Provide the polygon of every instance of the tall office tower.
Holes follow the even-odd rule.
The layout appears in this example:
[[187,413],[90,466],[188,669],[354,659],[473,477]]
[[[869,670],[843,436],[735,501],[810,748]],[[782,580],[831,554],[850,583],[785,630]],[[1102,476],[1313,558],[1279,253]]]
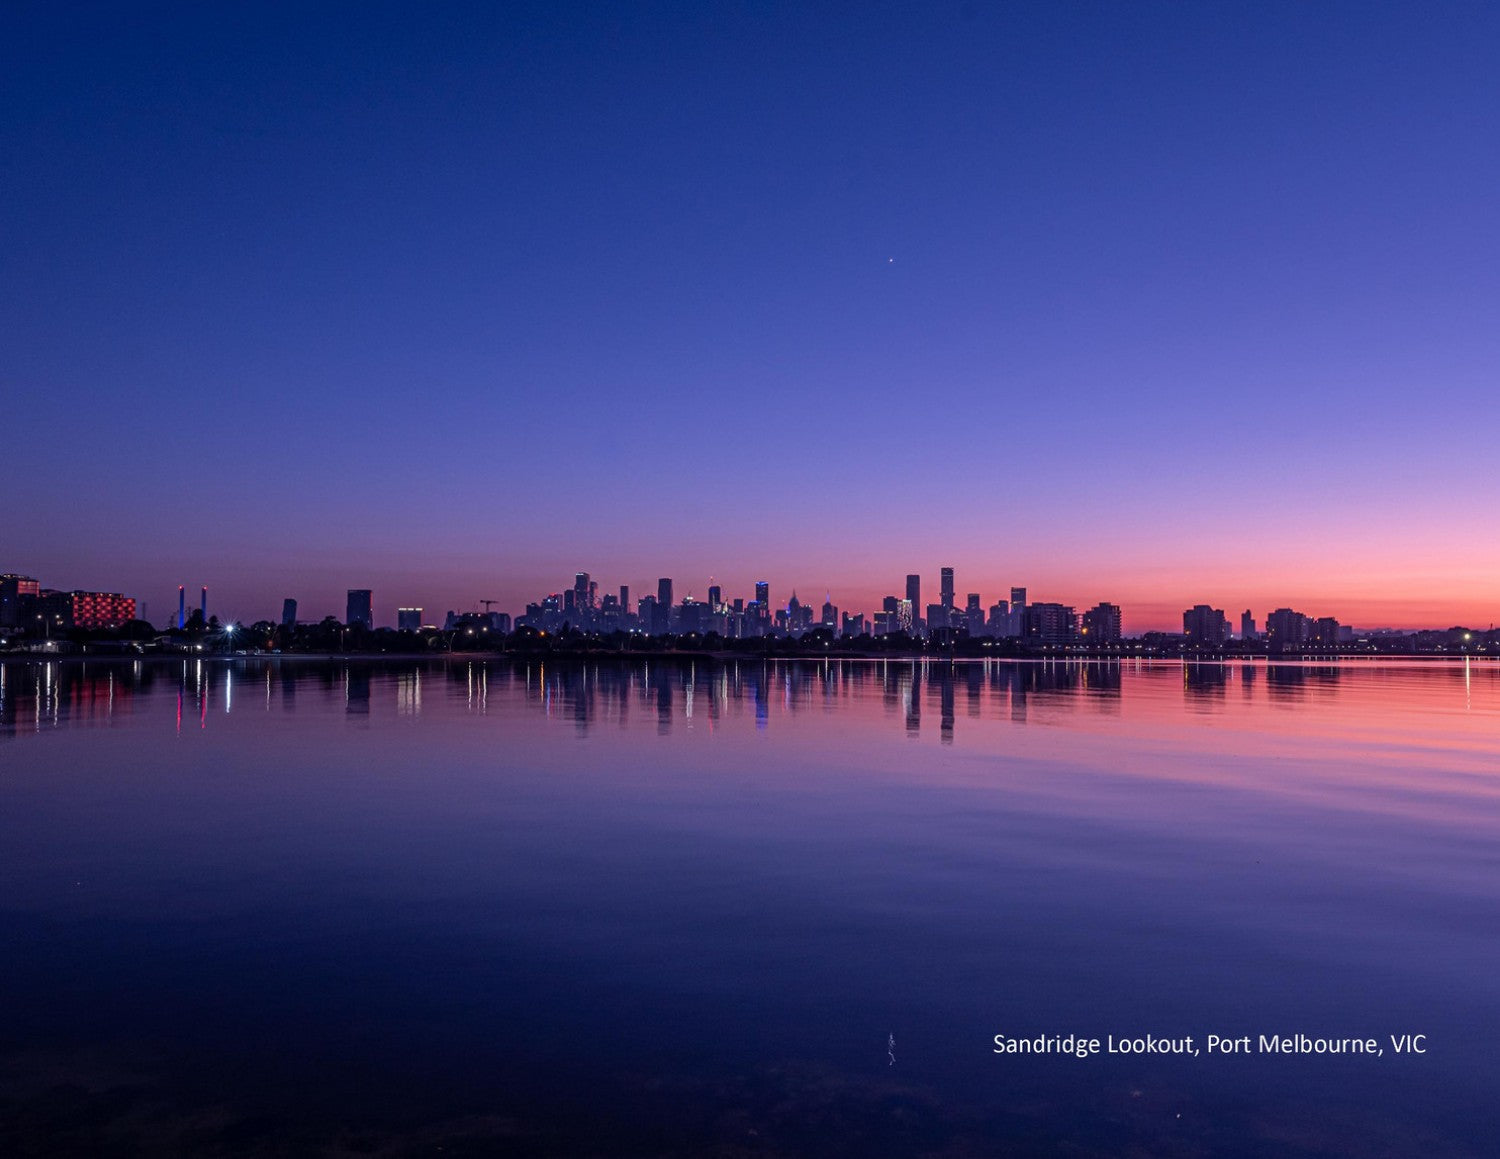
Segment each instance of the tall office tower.
[[631,610],[628,585],[621,585],[619,594],[621,614],[628,617],[631,613]]
[[942,567],[940,571],[940,604],[946,610],[951,611],[955,605],[954,569],[950,567]]
[[349,589],[347,593],[346,612],[346,625],[351,627],[358,624],[373,630],[372,593],[371,589]]
[[588,587],[588,607],[591,609],[597,608],[599,603],[598,594],[598,582],[590,580]]
[[909,598],[898,601],[897,608],[897,629],[911,635],[916,629],[916,609]]
[[919,574],[908,574],[906,578],[905,591],[905,599],[910,603],[914,613],[921,607],[920,593],[921,583]]
[[566,589],[563,594],[563,610],[565,614],[574,613],[579,607],[578,598],[578,594],[575,589]]
[[398,630],[415,632],[420,631],[423,609],[419,607],[398,608]]
[[1242,613],[1240,623],[1240,632],[1242,640],[1253,640],[1257,637],[1255,622],[1252,612],[1248,609]]
[[981,603],[980,593],[969,593],[967,597],[965,615],[965,625],[970,636],[977,637],[985,634],[985,618]]
[[722,608],[722,594],[720,585],[715,584],[710,586],[708,590],[708,602],[711,612],[716,613],[720,612]]
[[294,626],[296,622],[298,603],[295,598],[284,598],[281,619],[281,625],[289,627]]
[[771,617],[768,582],[763,580],[755,582],[755,602],[757,606],[757,616],[763,628],[768,627]]
[[588,606],[590,579],[588,572],[580,572],[575,574],[575,580],[573,588],[574,596],[574,607],[581,610]]
[[671,578],[660,578],[658,582],[657,603],[659,607],[671,608],[673,602],[673,584]]

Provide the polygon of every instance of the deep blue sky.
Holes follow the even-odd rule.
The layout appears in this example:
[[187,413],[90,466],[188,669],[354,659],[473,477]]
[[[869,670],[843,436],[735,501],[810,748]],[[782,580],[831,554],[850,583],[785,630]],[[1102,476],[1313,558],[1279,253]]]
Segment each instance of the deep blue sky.
[[738,595],[757,577],[866,610],[906,572],[955,564],[964,591],[1028,583],[1035,598],[1124,603],[1129,630],[1171,622],[1184,603],[1298,607],[1368,623],[1495,619],[1496,387],[1500,350],[1500,9],[1476,4],[687,5],[8,6],[0,14],[0,348],[7,502],[0,563],[54,586],[124,588],[163,618],[179,582],[211,585],[219,610],[253,619],[297,594],[308,616],[341,609],[344,587],[374,586],[381,620],[408,601],[439,610],[497,596],[511,609],[583,569],[640,591],[664,573],[701,594],[711,573]]

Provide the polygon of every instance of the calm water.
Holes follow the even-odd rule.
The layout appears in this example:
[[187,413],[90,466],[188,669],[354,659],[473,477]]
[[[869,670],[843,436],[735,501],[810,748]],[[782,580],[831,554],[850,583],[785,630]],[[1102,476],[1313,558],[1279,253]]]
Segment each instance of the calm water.
[[[1328,667],[868,663],[514,665],[507,663],[336,664],[245,662],[0,666],[0,1154],[663,1155],[1490,1156],[1500,1143],[1500,667],[1426,664]],[[994,1035],[1292,1036],[1377,1038],[1385,1056],[997,1056]],[[1389,1035],[1425,1034],[1426,1054],[1394,1054]]]

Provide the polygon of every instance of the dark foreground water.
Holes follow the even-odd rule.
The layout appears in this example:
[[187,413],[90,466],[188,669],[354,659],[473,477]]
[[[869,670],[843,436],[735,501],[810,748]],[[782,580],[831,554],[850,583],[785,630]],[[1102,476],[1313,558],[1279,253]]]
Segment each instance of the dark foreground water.
[[[1495,1156],[1500,1133],[1500,668],[1492,663],[1323,667],[868,663],[514,665],[504,662],[331,665],[248,660],[218,663],[0,664],[0,1155]],[[996,1036],[1193,1037],[1200,1055],[996,1055]],[[1260,1054],[1260,1037],[1375,1038],[1384,1055]],[[1206,1054],[1207,1035],[1250,1036],[1251,1053]],[[1401,1035],[1421,1035],[1425,1053],[1395,1052]]]

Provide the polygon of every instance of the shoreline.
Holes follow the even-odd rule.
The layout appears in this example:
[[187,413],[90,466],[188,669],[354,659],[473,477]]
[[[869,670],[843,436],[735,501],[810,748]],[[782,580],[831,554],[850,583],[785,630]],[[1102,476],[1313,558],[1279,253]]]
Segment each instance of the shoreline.
[[844,654],[810,651],[767,654],[717,651],[605,652],[305,653],[63,654],[0,652],[0,664],[13,663],[31,665],[51,664],[228,663],[394,663],[474,661],[609,662],[758,662],[921,663],[949,666],[982,664],[1144,664],[1182,666],[1261,664],[1269,666],[1376,666],[1390,664],[1441,664],[1476,663],[1500,664],[1500,654],[1463,654],[1401,653],[1276,656],[1253,654],[1218,656],[1067,653],[1056,655],[952,656],[918,652]]

